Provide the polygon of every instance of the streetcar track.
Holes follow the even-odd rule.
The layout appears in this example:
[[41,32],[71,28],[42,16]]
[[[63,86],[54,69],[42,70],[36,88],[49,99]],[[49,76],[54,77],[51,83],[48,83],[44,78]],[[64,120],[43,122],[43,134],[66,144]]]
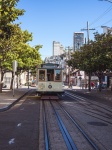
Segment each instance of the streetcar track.
[[[66,94],[72,98],[78,98],[74,100],[78,100],[77,101],[80,102],[79,100],[84,101],[88,102],[88,103],[90,105],[91,105],[92,108],[92,105],[97,106],[99,108],[101,108],[111,113],[112,113],[111,108],[112,107],[109,108],[109,105],[108,107],[109,109],[106,108],[105,109],[105,104],[103,108],[103,106],[99,106],[98,103],[95,102],[93,103],[89,101],[89,103],[88,100],[89,100],[89,99],[78,95],[74,93],[72,93],[69,91],[70,92],[66,91],[65,94]],[[82,102],[82,104],[83,104],[83,103]]]
[[[62,133],[63,138],[68,149],[69,150],[77,150],[77,148],[72,139],[63,122],[58,112],[56,111],[59,110],[55,108],[53,104],[54,103],[50,101],[52,100],[48,100],[50,104],[52,109],[55,114],[56,119],[61,133]],[[46,114],[47,110],[45,111],[46,108],[44,107],[46,107],[44,103],[44,100],[43,103],[43,111],[44,115],[43,113],[43,118],[44,122],[43,120],[44,124],[44,132],[45,146],[45,150],[50,150],[51,149],[50,146],[49,131],[47,127],[47,121],[46,117],[47,119]]]
[[[64,116],[67,116],[77,128],[88,142],[88,144],[90,144],[91,145],[93,149],[98,150],[100,149],[97,146],[89,137],[79,125],[72,117],[64,108],[58,101],[59,100],[53,101],[55,100],[47,100],[45,101],[49,102],[52,108],[55,113],[55,118],[56,116],[57,121],[60,131],[62,134],[65,142],[68,149],[69,150],[77,150],[77,147],[72,139],[71,135],[70,135],[68,130],[67,129],[64,123],[61,118],[60,114],[61,113],[57,112],[61,110],[63,113],[64,111]],[[48,146],[50,142],[49,137],[50,139],[49,134],[50,131],[48,131],[49,129],[48,130],[47,125],[44,125],[47,127],[44,127],[46,131],[46,134],[44,134],[45,137],[44,138],[46,141],[46,135],[47,137],[47,143],[45,140],[45,142],[47,146],[45,146],[46,148],[46,150],[50,150],[50,146]],[[44,112],[43,110],[43,112],[47,114],[44,115],[48,114],[47,113],[47,110],[45,107],[46,107],[44,103],[43,105],[43,109],[45,109],[46,111]],[[46,118],[43,114],[45,124],[47,124],[47,122]],[[58,104],[58,107],[55,106],[55,103]]]
[[[109,122],[109,121],[100,118],[100,116],[103,117],[107,118],[107,119],[112,119],[105,116],[103,116],[99,114],[96,114],[96,115],[98,115],[98,116],[93,115],[95,114],[95,112],[92,112],[90,110],[87,109],[87,110],[86,109],[83,111],[83,110],[82,111],[80,107],[77,106],[72,106],[75,107],[75,109],[76,109],[82,113],[86,114],[86,115],[90,116],[100,120],[106,123],[108,123],[108,124],[112,125],[112,122]],[[72,105],[69,105],[71,107]],[[90,113],[87,112],[90,112]],[[90,114],[90,113],[92,113]],[[83,106],[83,105],[82,105]],[[85,111],[86,111],[86,112]]]
[[97,146],[89,137],[80,126],[76,121],[77,120],[73,119],[73,117],[67,112],[69,111],[66,111],[64,107],[58,102],[57,102],[60,106],[62,109],[73,123],[79,130],[87,140],[90,144],[95,150],[99,150],[99,148]]
[[[82,106],[85,105],[85,107],[87,107],[88,109],[91,108],[95,110],[101,111],[99,110],[100,107],[102,109],[110,113],[112,113],[112,111],[110,110],[111,108],[108,109],[107,108],[105,108],[105,106],[104,107],[103,106],[100,106],[98,104],[95,104],[96,103],[88,102],[89,99],[86,99],[87,100],[86,102],[87,104],[85,105],[85,103],[83,103],[82,102],[80,103],[80,101],[78,101],[78,99],[77,99],[78,102],[79,102],[80,105],[82,105]],[[72,94],[72,98],[74,98],[75,97],[75,94]],[[96,107],[94,108],[94,106],[97,106],[98,107],[98,109]],[[69,93],[66,94],[69,96]],[[81,98],[82,101],[83,97]],[[77,96],[77,98],[79,97]],[[70,94],[71,97],[71,94]],[[88,107],[90,107],[88,108]],[[79,96],[80,97],[80,96]],[[76,100],[76,99],[75,100]],[[104,112],[103,112],[104,113]],[[110,114],[109,115],[110,115]]]
[[45,142],[45,150],[50,150],[50,146],[49,137],[47,125],[46,116],[45,109],[45,105],[44,100],[42,104],[43,106],[43,122],[44,126],[43,124],[44,128],[44,132]]
[[[102,117],[103,117],[107,119],[111,119],[112,118],[110,113],[109,115],[109,112],[112,113],[112,111],[111,111],[106,108],[100,106],[96,104],[90,102],[86,102],[90,105],[86,105],[85,103],[80,103],[80,100],[78,104],[77,102],[78,106],[79,104],[85,107],[84,108],[85,111],[81,111],[80,109],[80,111],[88,115],[103,121],[111,125],[112,125],[112,122],[108,121],[104,119],[99,118]],[[95,106],[108,112],[107,114],[105,111],[105,114],[103,111],[93,107]],[[74,94],[72,94],[72,98],[74,98]],[[100,113],[104,113],[105,115],[99,114]],[[68,97],[69,96],[69,92],[67,92]],[[89,112],[93,114],[89,114],[86,112]],[[93,113],[91,110],[92,107]],[[93,115],[95,114],[98,116]],[[82,96],[81,100],[83,98]],[[97,110],[98,113],[96,113]],[[71,93],[70,96],[71,98]],[[80,99],[80,96],[79,97]],[[77,100],[78,102],[78,99]]]
[[50,102],[51,104],[55,113],[57,118],[58,124],[62,133],[64,139],[69,150],[77,150],[77,148],[71,137],[64,124],[59,114],[56,110],[51,101]]

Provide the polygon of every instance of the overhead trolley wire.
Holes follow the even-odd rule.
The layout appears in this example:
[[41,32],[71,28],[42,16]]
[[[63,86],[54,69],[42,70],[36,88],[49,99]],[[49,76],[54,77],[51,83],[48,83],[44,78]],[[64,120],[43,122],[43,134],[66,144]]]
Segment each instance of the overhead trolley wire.
[[[103,13],[104,14],[102,14],[91,23],[88,25],[90,26],[94,24],[102,18],[110,11],[112,10],[112,5],[106,9]],[[103,25],[111,21],[110,19],[109,21],[103,24]],[[96,27],[95,28],[101,27],[101,25]]]
[[97,22],[98,21],[105,16],[108,12],[112,10],[112,4],[108,9],[103,12],[103,14],[102,14],[96,19],[91,23],[90,22],[90,26]]
[[110,20],[104,23],[103,24],[96,27],[95,28],[95,29],[104,25],[112,21],[112,19],[110,19]]

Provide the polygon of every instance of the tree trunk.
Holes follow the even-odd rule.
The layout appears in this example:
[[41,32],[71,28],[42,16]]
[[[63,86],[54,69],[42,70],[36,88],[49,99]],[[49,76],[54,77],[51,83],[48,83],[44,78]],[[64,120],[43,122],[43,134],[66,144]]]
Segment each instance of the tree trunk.
[[4,74],[2,70],[2,67],[1,70],[1,77],[0,81],[1,79],[0,84],[0,93],[2,93],[3,81]]
[[88,77],[89,77],[88,90],[91,91],[91,72],[90,71]]
[[0,93],[2,93],[2,91],[3,83],[0,83]]
[[101,93],[102,89],[102,79],[103,78],[99,77],[99,90]]

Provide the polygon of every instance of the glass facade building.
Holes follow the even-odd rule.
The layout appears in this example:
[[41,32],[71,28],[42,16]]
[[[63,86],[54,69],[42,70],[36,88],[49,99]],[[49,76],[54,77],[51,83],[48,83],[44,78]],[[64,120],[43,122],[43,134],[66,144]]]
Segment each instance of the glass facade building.
[[74,50],[79,50],[82,45],[83,47],[84,41],[84,33],[82,32],[75,32],[73,35],[73,50],[76,51]]

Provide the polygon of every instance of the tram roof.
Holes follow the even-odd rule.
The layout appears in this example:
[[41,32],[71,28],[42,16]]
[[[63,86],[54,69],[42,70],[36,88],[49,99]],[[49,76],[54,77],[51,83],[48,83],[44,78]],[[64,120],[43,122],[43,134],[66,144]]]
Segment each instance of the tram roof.
[[40,69],[64,69],[62,68],[58,68],[59,66],[59,64],[49,63],[43,63],[45,64],[41,64],[41,68],[37,68]]

